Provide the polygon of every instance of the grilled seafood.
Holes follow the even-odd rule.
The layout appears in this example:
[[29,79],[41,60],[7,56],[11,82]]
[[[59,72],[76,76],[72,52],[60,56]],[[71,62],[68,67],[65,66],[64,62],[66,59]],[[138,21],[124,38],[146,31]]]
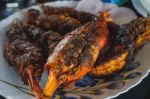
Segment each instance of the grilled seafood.
[[28,12],[28,22],[27,22],[28,24],[38,26],[44,28],[42,29],[51,30],[57,32],[58,32],[64,35],[65,34],[72,31],[73,30],[81,26],[82,25],[80,21],[72,17],[67,16],[63,15],[51,14],[53,15],[40,14],[40,12],[39,11],[34,9],[30,9]]
[[39,28],[32,25],[22,25],[21,23],[21,27],[19,26],[20,24],[14,24],[12,28],[8,31],[6,37],[7,37],[5,45],[4,54],[5,57],[10,64],[14,66],[17,66],[17,68],[21,77],[22,81],[30,86],[36,96],[37,99],[43,99],[43,94],[42,90],[39,85],[39,80],[44,68],[43,68],[49,53],[51,53],[51,52],[57,44],[62,38],[64,36],[62,36],[58,33],[50,31],[45,32],[45,31]]
[[58,43],[62,40],[63,36],[56,32],[50,31],[45,32],[42,36],[41,35],[40,42],[39,43],[41,47],[43,50],[43,52],[46,58],[48,58],[48,57],[52,52]]
[[[139,18],[129,23],[122,26],[118,30],[117,34],[113,36],[111,36],[110,41],[111,44],[106,45],[109,46],[113,45],[113,47],[107,48],[103,50],[108,50],[104,52],[103,55],[100,55],[97,63],[95,69],[94,67],[93,71],[92,71],[94,75],[101,77],[108,76],[113,74],[123,69],[126,65],[132,61],[137,52],[140,48],[146,41],[150,40],[150,18]],[[111,49],[111,53],[110,51]]]
[[24,30],[29,38],[30,41],[33,42],[33,43],[41,48],[43,53],[45,57],[46,59],[51,52],[52,52],[55,47],[63,37],[61,34],[53,31],[48,30],[48,31],[42,29],[33,25],[26,25],[22,28],[24,28]]
[[[43,97],[42,95],[42,91],[38,83],[43,70],[43,67],[42,67],[45,62],[45,60],[47,57],[53,50],[57,44],[57,43],[64,37],[60,35],[68,32],[78,27],[81,25],[79,21],[73,18],[64,16],[62,15],[53,15],[41,17],[40,11],[34,9],[30,9],[29,11],[28,9],[28,17],[27,24],[15,24],[7,34],[7,37],[5,45],[4,54],[5,57],[10,64],[13,65],[17,66],[20,75],[25,84],[29,84],[30,88],[31,87],[35,94],[37,98],[39,98]],[[61,34],[54,32],[50,30],[62,31],[61,32]]]
[[11,65],[16,66],[18,70],[22,80],[24,81],[24,83],[29,85],[36,96],[37,99],[41,99],[43,96],[42,91],[39,85],[39,80],[42,72],[44,68],[43,69],[44,62],[45,64],[45,59],[42,53],[40,48],[39,48],[29,41],[28,37],[27,36],[24,32],[22,28],[18,24],[14,24],[12,28],[8,31],[6,37],[7,37],[6,40],[4,52],[4,55],[7,60]]
[[[61,85],[66,85],[72,82],[80,79],[88,73],[91,72],[98,77],[102,77],[109,76],[113,74],[122,70],[128,64],[133,60],[136,54],[146,41],[150,40],[150,18],[139,18],[125,25],[119,26],[108,20],[106,13],[102,13],[99,18],[91,14],[83,12],[79,12],[71,8],[64,8],[66,7],[58,8],[54,7],[42,6],[44,14],[39,11],[31,8],[28,12],[28,19],[26,23],[21,25],[16,24],[7,32],[5,46],[4,51],[4,55],[7,60],[11,65],[15,65],[17,67],[22,80],[29,85],[35,94],[37,99],[44,99],[43,94],[49,98],[51,97],[57,88]],[[49,75],[43,93],[38,83],[43,70],[44,63]]]
[[88,23],[86,22],[92,21],[93,17],[94,18],[96,17],[92,14],[85,12],[81,12],[74,10],[76,9],[65,7],[58,7],[60,8],[56,7],[42,6],[42,8],[45,14],[49,16],[50,15],[56,14],[59,15],[64,15],[65,16],[74,18],[78,20],[83,24]]
[[45,66],[49,71],[49,74],[48,79],[46,85],[44,89],[44,95],[51,98],[54,92],[60,85],[69,83],[80,79],[84,76],[89,72],[90,72],[94,65],[97,59],[99,54],[105,45],[106,45],[108,36],[107,23],[106,18],[104,13],[102,13],[100,17],[100,18],[95,21],[86,24],[80,28],[77,29],[66,35],[63,40],[60,41],[60,42],[55,48],[53,52],[49,57]]
[[58,32],[62,34],[65,34],[72,31],[73,30],[81,26],[81,25],[80,21],[77,20],[73,18],[64,16],[65,15],[49,15],[51,16],[46,16],[46,17],[42,19],[42,24],[41,24],[44,29],[51,30]]

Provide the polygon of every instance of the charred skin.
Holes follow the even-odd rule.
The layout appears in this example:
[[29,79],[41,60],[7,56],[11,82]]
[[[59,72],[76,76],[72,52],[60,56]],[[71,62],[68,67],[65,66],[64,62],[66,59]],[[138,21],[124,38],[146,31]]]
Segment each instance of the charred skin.
[[49,16],[50,15],[56,14],[59,15],[64,15],[65,16],[74,18],[78,20],[83,24],[87,23],[88,22],[92,21],[93,18],[95,18],[95,16],[89,13],[85,12],[81,12],[74,10],[76,9],[65,7],[58,7],[60,8],[56,7],[42,6],[42,8],[45,14]]
[[25,25],[23,28],[31,42],[33,42],[33,43],[41,48],[44,55],[47,60],[48,55],[53,51],[56,46],[60,41],[61,40],[63,39],[63,36],[59,33],[52,31],[48,30],[50,31],[47,31],[33,25]]
[[101,63],[101,64],[96,66],[92,71],[93,74],[99,77],[102,77],[109,76],[123,69],[126,64],[126,61],[128,57],[128,52],[127,51],[123,53],[120,53],[122,54],[115,56],[117,57],[113,57],[113,58],[106,61],[107,62]]
[[123,46],[122,46],[116,42],[113,42],[111,39],[111,42],[110,40],[104,49],[103,49],[101,54],[100,54],[98,59],[95,65],[95,68],[93,68],[92,73],[97,76],[100,77],[110,76],[111,75],[116,73],[117,72],[122,70],[129,61],[133,61],[132,60],[134,56],[134,55],[131,54],[131,52],[135,49],[131,49],[129,50],[125,48],[127,47]]
[[24,83],[29,85],[34,93],[37,99],[41,99],[43,96],[42,91],[39,85],[39,80],[43,70],[43,65],[45,61],[42,52],[41,54],[41,49],[40,49],[33,44],[29,41],[27,35],[23,32],[21,27],[15,24],[11,30],[8,31],[6,37],[6,41],[4,51],[4,55],[7,60],[11,65],[16,66],[18,70],[22,80]]
[[136,39],[136,48],[141,48],[139,47],[143,46],[144,43],[148,41],[150,41],[150,26],[149,29],[144,32],[143,34],[139,35]]
[[[106,46],[110,46],[112,45],[115,47],[109,47],[103,54],[103,55],[107,55],[104,57],[101,55],[100,57],[99,55],[98,61],[100,62],[97,62],[96,67],[92,70],[93,74],[99,77],[102,77],[109,76],[115,73],[124,69],[127,64],[134,59],[134,57],[140,48],[141,47],[142,47],[144,43],[150,40],[150,18],[138,18],[130,23],[123,26],[119,29],[117,34],[110,37],[110,42],[112,42],[114,43]],[[112,37],[116,39],[117,40],[113,40]],[[107,52],[111,50],[113,52]],[[116,53],[115,51],[116,49]],[[129,39],[126,39],[127,38]],[[116,54],[117,53],[119,54]]]
[[46,58],[47,60],[48,57],[52,52],[57,45],[63,38],[63,36],[56,32],[50,31],[46,31],[48,32],[43,33],[40,38],[39,40],[39,44],[43,51],[44,55]]
[[41,22],[41,18],[40,11],[35,9],[29,9],[27,13],[27,24],[38,26],[40,26]]
[[28,21],[27,23],[31,25],[34,25],[47,30],[50,30],[63,34],[63,35],[69,32],[70,32],[75,29],[81,26],[82,25],[80,21],[72,17],[67,16],[63,15],[51,14],[53,15],[40,14],[39,10],[31,9],[28,12]]
[[99,54],[105,45],[106,45],[108,36],[107,25],[106,19],[105,18],[103,13],[101,16],[101,17],[94,22],[88,23],[83,26],[82,27],[75,30],[65,36],[64,39],[60,41],[60,42],[56,47],[53,52],[49,57],[45,66],[49,71],[49,74],[48,79],[46,85],[44,89],[44,95],[48,97],[52,97],[52,96],[55,91],[60,85],[69,83],[80,79],[90,71],[93,67],[97,59]]
[[41,26],[45,29],[50,30],[52,30],[58,32],[62,34],[65,34],[72,31],[73,30],[81,26],[81,25],[80,21],[77,20],[71,17],[69,17],[62,15],[51,15],[49,16],[45,16],[42,20]]
[[[130,43],[135,42],[140,44],[141,42],[141,46],[143,42],[144,44],[144,40],[148,40],[149,38],[150,32],[149,34],[150,28],[150,18],[138,18],[129,23],[121,26],[118,33],[117,40],[118,41],[123,45],[124,44],[128,46]],[[138,39],[140,40],[137,40]]]

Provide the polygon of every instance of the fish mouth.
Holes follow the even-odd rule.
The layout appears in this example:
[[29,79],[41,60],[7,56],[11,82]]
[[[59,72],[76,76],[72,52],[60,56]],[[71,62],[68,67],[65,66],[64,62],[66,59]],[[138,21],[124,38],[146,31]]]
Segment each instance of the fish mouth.
[[43,92],[45,97],[47,97],[52,98],[52,97],[54,93],[57,89],[63,82],[58,80],[57,76],[56,75],[53,71],[50,71],[48,77],[44,90],[44,92]]
[[75,81],[80,79],[84,76],[89,72],[90,72],[91,68],[82,67],[84,68],[80,68],[79,72],[78,70],[74,75],[68,75],[64,76],[62,75],[58,77],[57,74],[52,71],[49,72],[48,78],[45,86],[44,89],[43,93],[45,97],[52,98],[53,96],[53,95],[60,85],[61,86],[63,84],[69,84]]

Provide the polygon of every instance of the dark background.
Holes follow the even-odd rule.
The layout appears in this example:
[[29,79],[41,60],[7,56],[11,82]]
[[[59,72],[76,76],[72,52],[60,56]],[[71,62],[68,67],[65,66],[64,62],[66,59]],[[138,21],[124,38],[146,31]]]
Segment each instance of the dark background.
[[[31,4],[31,0],[0,0],[0,20],[4,19],[5,18],[15,12],[21,9],[37,4],[36,2],[32,2]],[[137,86],[133,88],[127,92],[115,98],[112,99],[150,99],[150,75],[149,73],[148,77],[145,78],[142,82],[142,83]],[[15,8],[8,8],[4,5],[9,2],[19,2],[19,7]],[[134,10],[137,14],[138,16],[142,16],[141,15],[137,13],[134,9],[130,1],[124,5],[122,5],[130,8]],[[47,1],[55,1],[53,0],[37,0],[38,2],[39,3]],[[0,99],[5,99],[4,97],[0,95]]]

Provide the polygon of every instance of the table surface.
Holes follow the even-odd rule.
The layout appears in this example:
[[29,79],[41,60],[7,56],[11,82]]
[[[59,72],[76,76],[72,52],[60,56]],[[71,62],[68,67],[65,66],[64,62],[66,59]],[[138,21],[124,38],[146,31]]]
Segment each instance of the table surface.
[[[112,99],[150,99],[150,85],[149,87],[150,81],[150,75],[149,73],[148,77],[145,78],[142,82],[142,83],[137,86],[133,88],[127,92],[123,94],[122,94],[119,96],[115,98]],[[6,9],[3,3],[1,3],[1,1],[1,0],[0,0],[0,21],[1,20],[5,18],[13,13],[18,10],[19,9],[18,8],[16,9]],[[21,5],[22,5],[20,9],[33,5],[34,4],[30,4],[29,6],[28,1],[30,0],[25,0],[27,1],[23,0],[26,2],[22,2]],[[128,3],[124,5],[124,6],[128,7],[132,9],[136,12],[138,16],[142,16],[141,15],[137,13],[135,9],[133,7],[130,1]],[[0,96],[0,99],[6,99],[2,96]],[[2,0],[3,1],[4,1],[6,0]]]

